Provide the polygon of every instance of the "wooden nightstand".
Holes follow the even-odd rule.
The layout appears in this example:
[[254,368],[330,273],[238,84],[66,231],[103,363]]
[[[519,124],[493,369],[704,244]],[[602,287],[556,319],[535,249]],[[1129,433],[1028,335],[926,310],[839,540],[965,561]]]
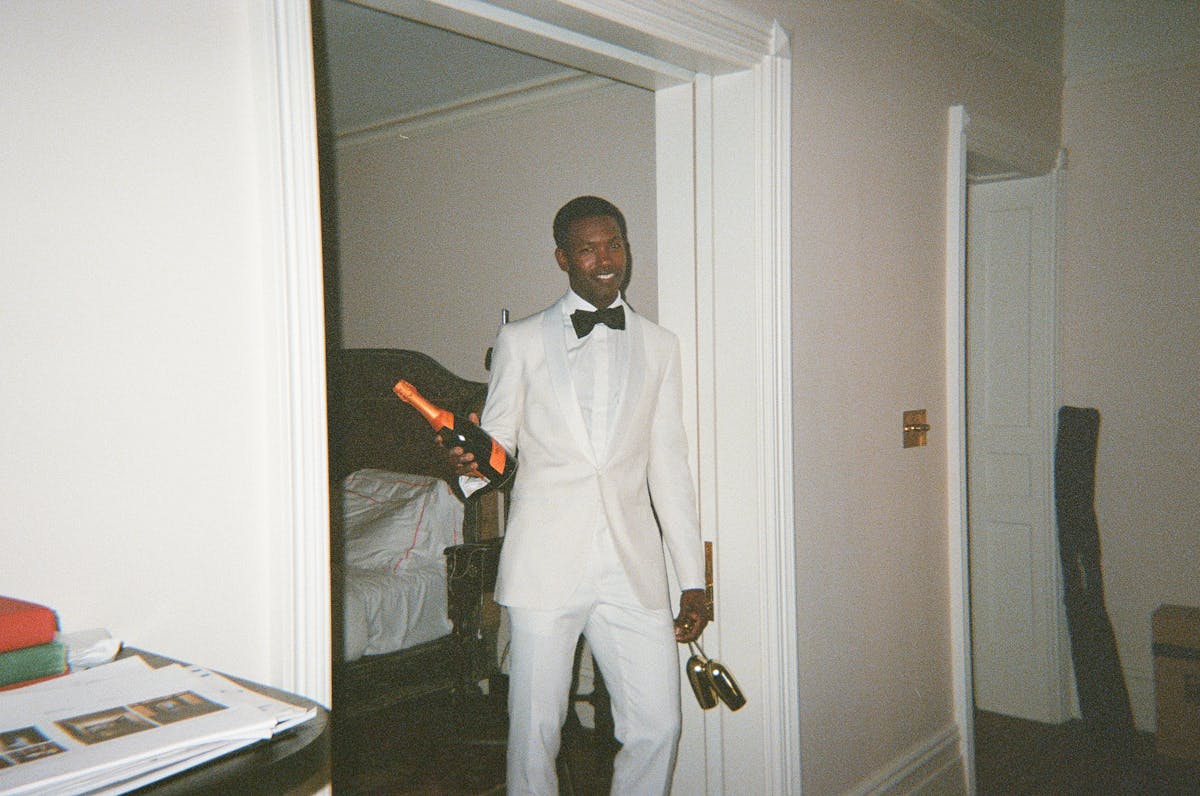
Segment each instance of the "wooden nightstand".
[[480,542],[457,545],[445,549],[448,581],[448,611],[463,657],[460,671],[464,685],[490,678],[496,670],[496,644],[499,625],[499,609],[492,599],[502,542],[500,538]]

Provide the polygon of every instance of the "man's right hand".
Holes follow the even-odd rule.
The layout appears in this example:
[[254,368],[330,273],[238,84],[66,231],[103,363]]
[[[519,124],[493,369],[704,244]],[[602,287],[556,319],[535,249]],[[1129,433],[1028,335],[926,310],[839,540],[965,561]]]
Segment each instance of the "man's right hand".
[[[446,459],[454,473],[458,476],[468,476],[476,474],[475,461],[474,455],[460,447],[446,448],[440,435],[436,436],[439,447],[444,453]],[[471,413],[468,418],[478,426],[479,420],[478,413]]]

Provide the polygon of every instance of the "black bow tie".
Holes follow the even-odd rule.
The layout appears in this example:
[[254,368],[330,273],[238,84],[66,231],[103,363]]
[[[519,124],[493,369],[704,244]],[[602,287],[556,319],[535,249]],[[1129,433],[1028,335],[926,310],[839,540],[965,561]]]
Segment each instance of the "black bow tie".
[[625,320],[624,309],[622,305],[617,305],[601,310],[592,311],[578,310],[572,313],[571,318],[577,337],[582,338],[588,335],[598,323],[606,325],[613,329],[623,330],[625,326]]

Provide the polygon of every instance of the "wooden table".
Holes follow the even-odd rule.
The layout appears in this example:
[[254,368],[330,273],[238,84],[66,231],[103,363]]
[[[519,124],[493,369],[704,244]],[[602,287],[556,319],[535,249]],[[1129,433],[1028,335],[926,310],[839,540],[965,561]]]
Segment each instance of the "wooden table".
[[[317,703],[295,694],[235,677],[228,677],[238,684],[276,699],[307,708],[316,708],[316,714],[313,718],[281,734],[138,789],[133,793],[160,796],[177,796],[199,794],[282,794],[297,791],[306,783],[320,783],[320,776],[327,777],[330,769],[331,735],[328,711]],[[161,655],[126,647],[117,657],[139,655],[155,668],[180,662]]]

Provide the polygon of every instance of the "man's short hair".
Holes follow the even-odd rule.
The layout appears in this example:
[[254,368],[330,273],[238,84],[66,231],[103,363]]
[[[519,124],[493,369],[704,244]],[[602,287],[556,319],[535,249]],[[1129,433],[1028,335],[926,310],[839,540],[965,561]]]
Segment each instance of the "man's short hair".
[[557,248],[567,249],[570,226],[577,220],[596,217],[610,217],[616,220],[621,234],[628,246],[628,238],[625,218],[619,209],[612,203],[602,198],[594,196],[581,196],[567,202],[555,215],[553,223],[553,235]]

